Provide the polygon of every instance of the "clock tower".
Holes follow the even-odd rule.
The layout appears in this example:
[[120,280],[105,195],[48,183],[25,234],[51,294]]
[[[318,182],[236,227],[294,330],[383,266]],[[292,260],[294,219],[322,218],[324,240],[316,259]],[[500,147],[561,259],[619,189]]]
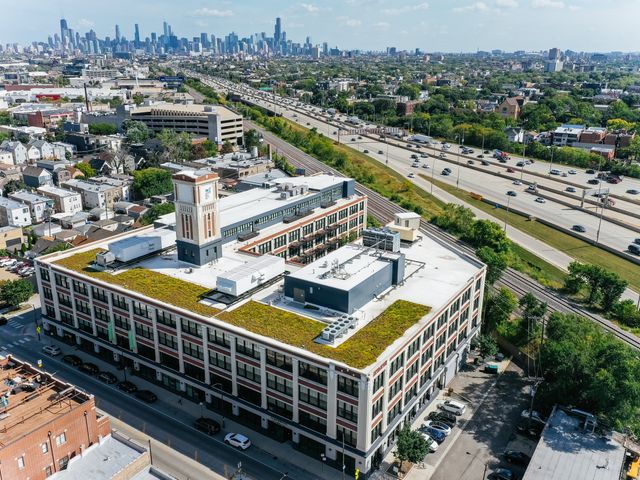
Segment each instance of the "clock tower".
[[200,170],[194,171],[184,170],[173,175],[176,221],[177,247],[179,260],[198,265],[203,265],[222,256],[221,245],[218,194],[218,175],[208,170]]

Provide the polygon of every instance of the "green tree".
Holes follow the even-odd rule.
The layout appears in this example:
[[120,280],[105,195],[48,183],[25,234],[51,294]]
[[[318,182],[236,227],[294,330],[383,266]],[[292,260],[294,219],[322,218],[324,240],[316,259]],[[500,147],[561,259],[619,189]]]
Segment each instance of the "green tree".
[[485,246],[490,248],[499,253],[505,253],[509,251],[511,242],[507,237],[502,227],[498,224],[489,220],[483,220],[477,220],[473,223],[466,236],[466,238],[470,243],[479,248]]
[[155,195],[170,193],[173,189],[173,185],[170,171],[158,168],[146,168],[148,169],[137,170],[133,172],[134,181],[133,182],[133,188],[139,198],[148,198]]
[[484,319],[483,326],[485,331],[490,332],[494,330],[497,325],[509,320],[515,309],[518,304],[517,297],[508,289],[503,287],[495,293],[489,294],[487,296],[484,307]]
[[141,220],[142,225],[149,225],[154,223],[160,216],[175,212],[175,204],[172,202],[167,202],[165,203],[157,204],[151,207],[143,216]]
[[400,468],[402,469],[404,462],[418,463],[422,461],[429,451],[429,447],[427,442],[423,436],[419,431],[412,430],[408,424],[405,424],[398,434],[396,446],[395,456],[400,463]]
[[483,362],[485,358],[495,356],[498,352],[498,346],[496,340],[490,335],[484,334],[476,336],[475,343],[481,358],[482,358]]
[[630,327],[636,328],[640,327],[640,311],[633,300],[627,299],[616,303],[610,311],[614,318],[623,324]]
[[85,178],[90,178],[95,176],[96,172],[94,168],[88,163],[84,162],[78,162],[74,167],[81,171]]
[[612,118],[607,121],[607,128],[610,130],[621,130],[630,131],[635,129],[636,124],[620,118]]
[[22,190],[27,188],[26,184],[21,180],[17,180],[13,179],[8,181],[3,190],[4,195],[7,196],[12,193],[16,191]]
[[125,136],[125,140],[127,144],[136,144],[143,143],[151,137],[151,133],[145,123],[138,121],[134,121],[128,120],[123,123],[123,129]]
[[123,102],[121,98],[119,97],[115,97],[110,100],[109,101],[109,106],[112,108],[114,108],[118,106],[123,104]]
[[618,301],[628,285],[628,282],[619,277],[615,272],[606,271],[601,274],[599,285],[601,296],[601,305],[604,311],[610,311]]
[[547,303],[539,300],[531,293],[527,292],[519,301],[519,305],[522,311],[522,316],[525,321],[536,324],[542,320],[547,311],[548,307]]
[[219,153],[224,154],[232,153],[234,149],[233,150],[233,146],[230,142],[226,141],[225,141],[222,146]]
[[0,298],[7,306],[17,306],[29,299],[33,293],[33,289],[32,285],[29,281],[22,279],[18,279],[16,280],[11,280],[6,282],[0,286]]
[[496,281],[500,279],[502,275],[508,266],[508,258],[506,253],[502,252],[497,252],[489,247],[485,246],[477,249],[476,254],[480,260],[487,265],[487,269],[485,286],[488,287],[494,285]]
[[243,141],[244,145],[247,150],[251,149],[253,147],[257,147],[260,145],[261,141],[260,135],[258,133],[255,129],[250,129],[244,133],[244,137]]
[[475,217],[473,213],[469,208],[460,205],[449,203],[444,205],[442,213],[433,218],[433,223],[441,228],[454,235],[461,236],[465,236],[475,221]]
[[98,123],[94,124],[89,124],[89,133],[97,135],[112,135],[117,133],[117,128],[115,125],[104,123]]
[[143,103],[144,101],[144,95],[140,93],[137,93],[132,96],[132,99],[136,105],[139,105]]
[[192,154],[192,144],[190,135],[186,132],[181,132],[179,133],[173,130],[163,129],[157,136],[157,138],[160,142],[161,151],[160,156],[164,161],[174,162],[178,162],[178,163],[191,160]]

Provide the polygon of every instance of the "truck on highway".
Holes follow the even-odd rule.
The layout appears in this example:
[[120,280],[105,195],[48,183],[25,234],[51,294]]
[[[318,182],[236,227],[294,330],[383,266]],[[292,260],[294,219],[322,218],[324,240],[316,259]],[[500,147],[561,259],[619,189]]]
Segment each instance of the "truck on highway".
[[425,135],[419,134],[415,134],[410,136],[409,136],[407,140],[419,143],[422,143],[426,144],[434,142],[433,141],[432,137]]
[[336,114],[336,112],[337,112],[335,108],[328,108],[326,111],[327,114],[332,116]]
[[497,160],[504,159],[509,159],[510,157],[508,152],[501,151],[499,150],[495,150],[494,153],[494,158],[499,159]]

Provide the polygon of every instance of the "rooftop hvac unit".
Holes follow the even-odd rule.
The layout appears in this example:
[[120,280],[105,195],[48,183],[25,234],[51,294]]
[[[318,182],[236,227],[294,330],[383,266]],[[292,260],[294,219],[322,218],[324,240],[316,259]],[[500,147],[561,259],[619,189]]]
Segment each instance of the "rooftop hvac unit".
[[95,263],[98,265],[105,267],[114,263],[116,259],[115,255],[111,252],[109,251],[105,251],[107,252],[101,252],[97,254],[96,255]]

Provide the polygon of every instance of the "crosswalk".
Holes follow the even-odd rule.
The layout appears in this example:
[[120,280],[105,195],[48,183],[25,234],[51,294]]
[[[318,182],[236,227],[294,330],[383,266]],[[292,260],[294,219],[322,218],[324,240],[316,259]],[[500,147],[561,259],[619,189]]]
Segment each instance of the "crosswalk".
[[3,349],[9,349],[16,346],[21,345],[25,345],[23,344],[31,342],[35,339],[29,337],[25,337],[6,344],[0,343],[0,350]]
[[7,324],[11,327],[15,329],[20,329],[24,326],[21,322],[16,319],[9,319]]

